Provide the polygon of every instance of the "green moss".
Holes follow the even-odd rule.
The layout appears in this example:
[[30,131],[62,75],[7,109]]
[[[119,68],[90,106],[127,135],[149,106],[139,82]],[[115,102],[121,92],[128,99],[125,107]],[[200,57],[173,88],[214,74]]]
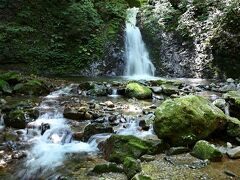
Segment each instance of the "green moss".
[[141,7],[143,3],[146,3],[148,1],[146,0],[126,0],[128,3],[130,7]]
[[2,91],[4,93],[12,93],[12,90],[9,84],[7,84],[9,83],[5,81],[0,79],[0,91]]
[[26,120],[25,117],[25,113],[21,110],[16,110],[12,111],[5,117],[4,122],[7,127],[11,127],[21,129],[25,128],[26,123],[25,120]]
[[129,97],[134,97],[140,99],[147,99],[152,97],[152,93],[151,89],[145,86],[141,85],[137,83],[129,83],[126,87],[126,95]]
[[128,178],[129,179],[130,179],[136,174],[141,171],[141,166],[139,162],[135,159],[131,157],[126,157],[124,160],[123,165],[124,171],[126,174]]
[[151,154],[155,153],[157,149],[154,145],[153,143],[143,140],[131,135],[127,136],[119,135],[113,135],[105,142],[104,152],[107,160],[114,162],[119,163],[123,162],[124,158],[127,157],[137,158],[144,154]]
[[229,91],[228,93],[224,94],[224,97],[227,99],[234,101],[233,103],[238,107],[240,108],[240,91]]
[[0,74],[0,79],[1,79],[7,82],[12,85],[20,82],[23,81],[23,77],[21,76],[22,75],[16,72],[6,72],[8,73],[4,73]]
[[179,98],[177,98],[164,101],[155,111],[154,130],[160,139],[164,139],[168,142],[173,145],[188,145],[193,143],[200,139],[206,138],[213,132],[217,129],[221,128],[225,125],[226,121],[226,117],[224,113],[220,109],[213,105],[207,100],[202,97],[190,95]]
[[118,173],[123,172],[123,171],[122,167],[119,166],[115,163],[108,163],[106,164],[101,164],[95,165],[95,166],[92,171],[92,172],[97,173],[103,173],[114,172]]
[[203,159],[203,160],[208,159],[212,161],[220,161],[223,156],[221,152],[214,147],[215,146],[211,144],[206,141],[202,140],[201,140],[199,141],[195,144],[195,145],[191,154],[198,158]]

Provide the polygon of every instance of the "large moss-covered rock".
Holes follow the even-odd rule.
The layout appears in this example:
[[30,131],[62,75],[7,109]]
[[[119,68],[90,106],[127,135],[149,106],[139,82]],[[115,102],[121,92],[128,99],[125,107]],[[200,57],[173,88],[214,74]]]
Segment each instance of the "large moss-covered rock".
[[154,142],[142,140],[134,136],[130,135],[126,136],[122,135],[112,135],[111,137],[107,139],[105,143],[101,145],[100,149],[103,151],[104,158],[109,161],[118,163],[122,163],[126,157],[138,158],[144,154],[152,154],[159,153],[163,152],[164,148],[166,148],[166,144],[162,143],[158,144],[155,144]]
[[126,87],[126,95],[129,97],[133,97],[139,99],[147,99],[152,97],[152,93],[151,89],[145,86],[141,85],[137,83],[129,83]]
[[5,81],[0,79],[0,91],[2,91],[4,93],[11,93],[12,91],[12,90],[9,84],[7,84],[9,83]]
[[24,83],[20,83],[14,86],[14,91],[19,94],[34,95],[38,95],[47,94],[49,91],[47,87],[42,81],[36,80],[30,80]]
[[172,145],[187,145],[192,144],[198,140],[203,139],[207,137],[217,129],[221,128],[225,125],[226,121],[226,117],[224,113],[218,108],[202,97],[198,96],[189,95],[171,100],[167,100],[162,103],[155,111],[154,129],[159,138],[162,138]]
[[240,121],[236,118],[229,117],[228,120],[226,131],[227,135],[232,138],[240,142]]
[[218,150],[216,148],[213,144],[208,143],[207,141],[201,140],[199,141],[198,141],[195,145],[191,154],[196,157],[204,160],[205,159],[209,159],[211,161],[221,161],[222,156],[223,157],[222,153]]
[[140,162],[135,159],[131,157],[126,157],[124,160],[123,166],[124,170],[124,171],[126,174],[128,178],[129,179],[130,179],[136,174],[140,172],[141,172],[141,166]]
[[229,104],[229,112],[231,116],[238,118],[240,118],[240,91],[229,91],[229,92],[223,95],[226,100]]
[[25,114],[23,110],[16,110],[12,111],[8,114],[7,115],[4,119],[4,122],[7,127],[11,127],[19,129],[21,129],[25,128],[27,121],[26,123],[26,118]]
[[22,75],[16,72],[6,72],[8,73],[4,73],[0,74],[0,79],[1,79],[7,82],[11,85],[13,85],[21,82],[22,80],[23,82],[23,78]]

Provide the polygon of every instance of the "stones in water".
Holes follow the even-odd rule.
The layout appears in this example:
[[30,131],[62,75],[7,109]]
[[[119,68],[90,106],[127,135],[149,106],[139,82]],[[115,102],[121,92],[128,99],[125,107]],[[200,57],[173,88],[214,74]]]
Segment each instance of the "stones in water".
[[207,142],[208,141],[201,140],[197,142],[193,148],[193,149],[191,153],[194,156],[203,160],[208,159],[211,161],[221,161],[221,160],[223,156],[223,155],[214,145]]
[[83,139],[85,142],[88,141],[91,136],[96,134],[107,133],[113,133],[113,129],[112,126],[110,126],[106,124],[107,125],[100,123],[93,123],[88,125],[84,128]]
[[129,83],[126,87],[126,95],[129,97],[134,98],[132,97],[139,99],[150,99],[152,97],[152,93],[151,89],[145,86],[138,83]]
[[233,148],[227,151],[227,155],[231,158],[234,159],[239,159],[240,157],[240,146]]
[[125,75],[128,76],[138,76],[142,77],[147,76],[154,76],[155,68],[150,59],[149,60],[149,55],[144,43],[142,39],[141,33],[139,29],[136,25],[137,20],[136,17],[138,12],[138,8],[130,8],[132,9],[128,9],[127,14],[126,27],[125,32],[125,36],[126,66],[126,70]]
[[203,139],[207,137],[217,129],[223,128],[227,121],[227,118],[224,113],[210,102],[204,98],[199,96],[190,95],[188,96],[184,96],[179,98],[171,99],[165,101],[156,109],[155,113],[155,117],[153,127],[155,132],[159,138],[164,140],[172,145],[177,146],[184,146],[194,144],[198,140]]

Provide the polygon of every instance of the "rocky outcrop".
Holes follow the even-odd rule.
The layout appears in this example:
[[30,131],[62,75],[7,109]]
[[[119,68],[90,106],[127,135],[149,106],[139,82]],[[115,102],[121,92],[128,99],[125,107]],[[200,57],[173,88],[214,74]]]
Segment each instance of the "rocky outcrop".
[[164,101],[156,110],[155,113],[154,126],[154,130],[160,139],[162,138],[172,145],[189,145],[194,143],[198,140],[206,138],[217,129],[223,128],[227,121],[227,119],[225,115],[220,109],[213,105],[207,100],[202,97],[190,95]]

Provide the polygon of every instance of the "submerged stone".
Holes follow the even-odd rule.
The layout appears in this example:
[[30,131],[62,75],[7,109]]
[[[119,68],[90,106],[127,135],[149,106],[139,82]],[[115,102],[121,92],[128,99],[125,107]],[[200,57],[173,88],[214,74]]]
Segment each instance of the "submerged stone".
[[129,83],[126,87],[126,95],[129,97],[134,98],[132,97],[139,99],[148,99],[152,97],[152,93],[151,89],[145,86],[141,85],[137,83]]
[[188,145],[193,144],[198,140],[206,138],[217,129],[223,128],[226,123],[226,117],[224,113],[210,102],[203,97],[190,95],[174,99],[166,100],[156,109],[155,114],[154,125],[153,123],[154,130],[159,138],[164,140],[172,145],[177,146],[184,146]]
[[201,140],[197,142],[194,147],[191,154],[196,157],[204,160],[207,159],[209,159],[211,161],[221,161],[221,159],[223,156],[221,152],[217,149],[216,148],[213,144],[208,143],[207,141]]

